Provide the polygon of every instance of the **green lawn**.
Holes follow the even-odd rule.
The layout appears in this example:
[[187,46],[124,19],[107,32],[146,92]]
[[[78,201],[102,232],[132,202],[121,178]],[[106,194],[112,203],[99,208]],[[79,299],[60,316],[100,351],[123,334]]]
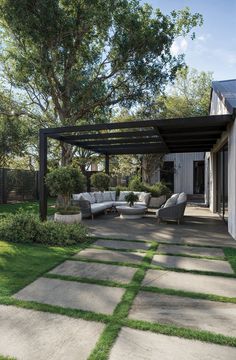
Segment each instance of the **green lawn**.
[[36,245],[27,245],[8,243],[0,241],[0,298],[7,297],[11,295],[34,280],[35,279],[56,265],[80,250],[80,246],[70,247],[55,247]]
[[[18,211],[19,209],[23,209],[23,210],[32,212],[36,214],[39,214],[39,202],[37,201],[31,201],[27,202],[12,204],[1,204],[0,207],[0,219],[1,217],[1,216],[5,216],[10,213],[14,213]],[[55,211],[54,205],[56,200],[50,199],[48,201],[48,215],[53,215]]]

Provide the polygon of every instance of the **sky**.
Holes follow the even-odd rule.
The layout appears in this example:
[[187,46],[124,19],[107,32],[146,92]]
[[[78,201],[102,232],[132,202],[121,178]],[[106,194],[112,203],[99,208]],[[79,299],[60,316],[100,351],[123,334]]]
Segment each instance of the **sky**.
[[172,47],[172,51],[176,56],[180,53],[185,53],[185,61],[188,66],[195,68],[200,71],[212,71],[214,80],[227,80],[236,78],[236,0],[146,0],[140,2],[150,4],[155,8],[160,8],[164,14],[168,14],[174,9],[181,9],[187,6],[191,9],[191,12],[198,12],[203,15],[204,22],[202,26],[194,29],[196,36],[195,40],[191,40],[190,37],[177,39]]

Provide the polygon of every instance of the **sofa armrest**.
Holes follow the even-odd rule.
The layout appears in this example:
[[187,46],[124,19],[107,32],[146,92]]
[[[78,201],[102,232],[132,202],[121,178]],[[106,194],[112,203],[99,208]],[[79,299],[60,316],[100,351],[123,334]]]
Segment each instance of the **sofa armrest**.
[[72,204],[78,206],[79,206],[80,209],[82,214],[82,218],[90,217],[92,215],[91,208],[91,203],[87,200],[81,199],[79,200],[72,200]]

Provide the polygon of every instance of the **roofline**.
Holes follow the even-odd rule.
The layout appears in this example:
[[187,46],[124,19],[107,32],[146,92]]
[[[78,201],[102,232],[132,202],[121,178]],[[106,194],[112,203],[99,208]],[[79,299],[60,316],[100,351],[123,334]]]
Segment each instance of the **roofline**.
[[[212,81],[212,88],[211,88],[213,91],[211,91],[211,99],[212,101],[212,92],[214,91],[225,106],[227,110],[228,110],[230,114],[235,114],[236,112],[236,108],[233,107],[227,99],[223,96],[222,92],[218,89],[217,84],[222,82],[229,81],[236,81],[236,79],[232,79],[230,80]],[[211,101],[210,102],[210,109],[211,107]]]

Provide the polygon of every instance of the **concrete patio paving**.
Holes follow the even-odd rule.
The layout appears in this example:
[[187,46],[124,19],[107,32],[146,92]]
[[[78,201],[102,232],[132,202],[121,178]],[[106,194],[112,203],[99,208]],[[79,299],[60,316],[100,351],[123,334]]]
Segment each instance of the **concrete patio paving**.
[[124,293],[124,289],[98,285],[67,281],[56,279],[39,278],[35,281],[14,295],[15,299],[30,301],[35,301],[41,303],[60,306],[67,308],[79,309],[84,310],[107,314],[111,314],[116,306],[120,301],[122,296]]
[[63,263],[55,268],[48,273],[67,276],[72,276],[84,278],[103,280],[115,281],[127,284],[132,278],[136,270],[135,268],[118,266],[114,265],[98,263],[90,263],[75,261],[70,261],[68,260]]
[[176,337],[153,333],[145,331],[131,329],[129,328],[123,328],[120,333],[118,338],[110,354],[109,360],[124,360],[122,359],[131,360],[167,360],[235,360],[236,356],[236,348],[229,347],[206,343],[198,341],[184,339]]
[[167,295],[148,292],[140,292],[136,298],[130,311],[129,318],[134,319],[173,325],[219,333],[228,336],[232,336],[236,337],[236,304],[208,301],[208,300],[185,298],[178,296]]
[[171,271],[157,270],[148,270],[144,279],[142,283],[143,286],[148,286],[161,288],[178,290],[194,292],[208,294],[212,294],[220,296],[231,297],[236,297],[236,278],[231,278],[216,276],[212,276],[202,275],[187,273],[183,273]]
[[174,222],[166,224],[166,223],[157,224],[157,220],[153,213],[138,220],[127,220],[121,219],[117,216],[109,215],[96,216],[94,220],[88,219],[83,221],[86,226],[88,226],[91,232],[94,236],[111,238],[113,239],[142,240],[153,240],[166,243],[179,244],[191,244],[201,246],[232,247],[236,248],[236,241],[228,234],[226,224],[220,219],[218,215],[210,213],[209,208],[188,206],[185,213],[184,224],[178,225]]
[[12,306],[8,306],[0,305],[0,351],[1,355],[14,357],[20,360],[44,360],[48,359],[53,360],[65,359],[72,360],[86,360],[94,347],[105,326],[103,323],[91,322],[55,314],[23,309]]
[[[89,247],[81,251],[53,269],[48,273],[58,278],[40,277],[13,296],[16,299],[58,306],[64,309],[79,309],[100,317],[98,313],[112,316],[110,321],[114,322],[120,307],[127,305],[126,291],[130,290],[129,283],[134,279],[132,286],[145,286],[129,304],[130,311],[122,319],[142,320],[152,324],[158,323],[167,326],[184,327],[187,333],[189,329],[209,331],[206,342],[217,334],[236,338],[236,304],[230,303],[229,299],[225,302],[205,300],[195,298],[150,292],[147,287],[178,290],[236,298],[236,278],[226,276],[234,273],[228,261],[225,260],[223,247],[236,247],[236,241],[230,238],[222,221],[209,213],[207,209],[188,208],[186,220],[183,225],[169,224],[158,224],[153,216],[133,221],[120,219],[111,215],[101,216],[92,221],[88,220],[84,221],[90,228],[92,234],[100,237]],[[23,360],[34,359],[88,359],[106,325],[95,321],[86,321],[48,313],[44,313],[12,307],[0,307],[0,354],[9,355]],[[109,360],[151,360],[236,360],[236,347],[225,346],[159,334],[152,332],[123,327],[111,348]],[[149,252],[151,264],[171,267],[173,270],[157,270],[141,267],[144,258],[151,245],[151,241],[161,242],[155,254]],[[193,274],[188,271],[193,269],[200,271],[211,271],[212,275]],[[134,274],[141,269],[146,272],[144,279]],[[118,282],[111,283],[94,284],[98,280]],[[207,259],[203,257],[221,257],[223,260]],[[226,273],[225,277],[214,274],[214,272]],[[47,343],[52,336],[51,348]],[[11,317],[11,322],[7,324],[7,316]],[[107,247],[111,249],[95,248],[97,246]],[[186,272],[176,271],[184,268]],[[27,314],[31,315],[28,323]],[[38,343],[30,348],[31,343]],[[30,329],[34,329],[32,337]],[[162,255],[157,252],[167,253]],[[145,261],[145,266],[150,266]],[[195,246],[185,246],[191,244]],[[29,340],[27,345],[27,335]]]

